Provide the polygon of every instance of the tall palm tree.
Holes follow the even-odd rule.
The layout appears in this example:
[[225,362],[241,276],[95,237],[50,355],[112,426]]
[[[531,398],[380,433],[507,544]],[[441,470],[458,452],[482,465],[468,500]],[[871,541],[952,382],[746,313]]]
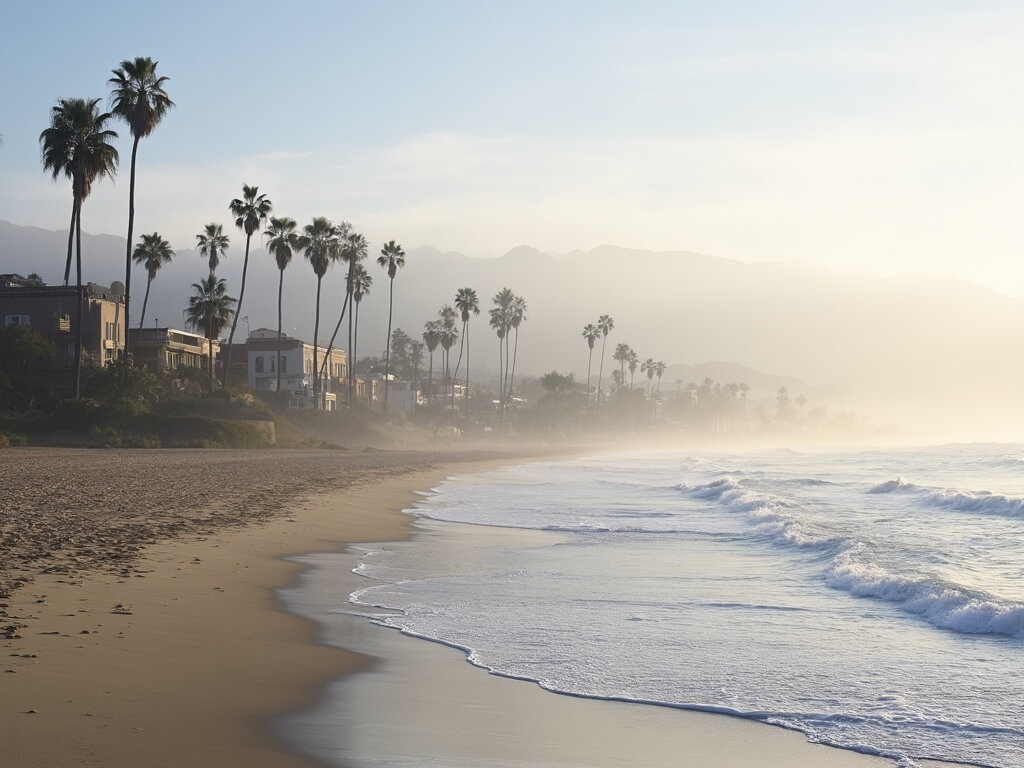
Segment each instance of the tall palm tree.
[[248,260],[252,235],[256,233],[267,219],[272,209],[272,204],[265,194],[260,194],[258,187],[242,184],[242,198],[233,199],[228,207],[235,218],[235,225],[246,234],[245,254],[238,303],[232,320],[223,375],[225,387],[230,367],[234,337],[239,316],[241,312],[246,282]]
[[[168,77],[156,76],[157,62],[148,57],[137,57],[131,60],[123,60],[118,69],[113,70],[108,84],[112,89],[110,97],[112,114],[126,122],[133,137],[130,172],[125,288],[124,297],[125,327],[129,324],[131,273],[137,151],[141,138],[149,136],[174,104],[163,89]],[[126,334],[126,351],[128,347]]]
[[385,351],[385,380],[384,411],[387,412],[390,374],[390,345],[392,321],[393,299],[393,285],[397,270],[405,266],[405,251],[393,240],[392,240],[385,244],[377,261],[378,265],[387,269],[390,282],[389,291],[389,306],[387,339]]
[[428,400],[433,398],[433,381],[432,377],[433,365],[433,356],[436,349],[440,342],[443,331],[443,327],[440,321],[436,320],[432,320],[425,323],[422,338],[429,355],[429,363],[428,380],[429,384],[428,395]]
[[139,329],[143,327],[151,284],[160,268],[165,264],[170,262],[174,256],[174,252],[167,241],[161,237],[157,232],[147,235],[143,235],[141,241],[137,246],[134,252],[133,257],[136,262],[144,266],[148,274],[148,278],[142,311],[139,323]]
[[[346,300],[350,306],[348,329],[348,352],[351,358],[355,351],[355,345],[353,331],[355,309],[356,277],[360,269],[365,275],[365,268],[360,264],[368,255],[368,242],[364,236],[355,232],[351,232],[342,240],[342,258],[348,262],[348,273],[346,281]],[[349,360],[348,369],[348,378],[347,397],[348,407],[351,408],[354,386],[354,369],[355,357]],[[366,283],[367,289],[370,283]]]
[[602,334],[602,344],[597,393],[597,408],[600,409],[603,373],[603,365],[607,336],[614,327],[614,319],[609,315],[605,314],[600,316],[598,320],[597,325]]
[[634,376],[639,364],[639,358],[637,353],[632,349],[630,349],[627,362],[630,373],[630,389],[634,388],[633,387]]
[[226,280],[217,278],[212,272],[207,277],[192,285],[195,292],[189,299],[185,314],[187,324],[197,331],[204,332],[208,341],[209,357],[208,361],[209,383],[209,392],[213,393],[214,381],[214,357],[212,351],[212,340],[220,335],[230,319],[233,312],[232,307],[235,303],[235,299],[227,295]]
[[512,321],[516,296],[509,288],[505,287],[494,296],[492,300],[494,306],[490,311],[490,326],[495,329],[499,339],[499,375],[501,379],[501,403],[503,414],[508,396],[508,382],[509,360],[508,338],[512,325]]
[[322,280],[331,264],[340,259],[340,249],[336,227],[326,217],[315,217],[312,222],[304,227],[303,249],[306,258],[310,263],[317,278],[313,348],[313,363],[312,374],[313,393],[315,408],[320,409],[319,389],[320,371],[318,365],[318,342],[320,311],[321,287]]
[[509,396],[511,399],[514,386],[514,377],[517,359],[519,327],[526,319],[527,304],[524,298],[516,295],[511,308],[509,321],[511,329],[515,331],[515,338],[513,350],[511,370],[509,380]]
[[363,265],[359,264],[354,267],[352,282],[352,301],[354,320],[354,331],[349,364],[350,381],[354,375],[354,369],[358,352],[358,315],[361,302],[365,296],[369,294],[372,283],[372,277]]
[[346,278],[346,288],[340,314],[327,346],[327,351],[321,367],[320,375],[325,377],[330,354],[333,350],[335,341],[351,301],[350,285],[351,281],[351,266],[353,262],[351,251],[351,239],[363,237],[354,232],[349,222],[343,221],[335,225],[334,236],[337,246],[337,259],[348,262],[350,266],[349,273]]
[[447,400],[452,390],[450,384],[450,351],[458,337],[455,323],[458,313],[451,305],[445,305],[438,312],[440,319],[440,331],[439,342],[442,348],[443,370],[443,388],[444,396]]
[[594,323],[588,323],[584,328],[582,332],[582,336],[586,341],[589,349],[588,362],[587,391],[588,402],[590,397],[590,388],[592,361],[593,352],[595,344],[601,333],[599,328]]
[[229,236],[224,233],[222,224],[212,223],[205,225],[204,231],[196,236],[196,243],[201,255],[208,258],[210,274],[214,274],[230,243]]
[[105,127],[113,115],[109,113],[100,113],[97,107],[100,99],[62,99],[51,109],[50,126],[42,131],[39,138],[44,171],[50,172],[54,180],[63,175],[72,181],[73,202],[64,285],[69,283],[73,236],[77,245],[76,254],[77,288],[76,305],[76,345],[73,384],[74,398],[78,399],[80,395],[81,361],[83,337],[82,318],[83,295],[81,253],[81,209],[84,199],[89,195],[93,183],[104,176],[114,177],[118,162],[118,152],[109,142],[117,137],[117,133]]
[[657,392],[660,396],[660,386],[662,378],[667,368],[667,364],[663,361],[659,361],[655,363],[655,374],[658,380],[657,388]]
[[613,360],[619,362],[619,382],[618,386],[623,386],[625,379],[625,368],[631,349],[627,343],[620,343],[616,345],[613,355]]
[[[459,357],[455,369],[455,377],[457,377],[464,349],[467,362],[464,398],[465,411],[468,415],[470,363],[468,323],[472,314],[479,315],[480,311],[479,302],[476,291],[467,287],[458,289],[454,300],[455,308],[460,312],[463,328]],[[454,403],[454,380],[452,397]]]
[[301,250],[304,242],[302,236],[296,232],[297,224],[295,220],[287,217],[272,217],[264,235],[267,239],[267,250],[274,257],[279,270],[277,352],[276,366],[277,376],[276,391],[281,392],[281,360],[283,339],[282,334],[283,320],[282,316],[283,276],[284,271],[290,263],[295,251]]
[[653,376],[654,378],[657,368],[657,364],[652,358],[648,358],[640,365],[641,372],[646,374],[649,381],[648,396],[649,398],[652,393]]

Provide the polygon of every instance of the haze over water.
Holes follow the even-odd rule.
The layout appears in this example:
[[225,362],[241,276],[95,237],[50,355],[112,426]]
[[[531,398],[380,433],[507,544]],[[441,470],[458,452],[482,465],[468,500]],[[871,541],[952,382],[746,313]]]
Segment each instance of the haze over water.
[[[811,740],[894,758],[907,767],[924,757],[1010,768],[1024,763],[1024,584],[1018,555],[1024,536],[1024,496],[1020,493],[1024,445],[996,445],[835,453],[667,454],[545,463],[450,479],[414,510],[434,532],[454,523],[536,529],[551,532],[546,543],[514,548],[497,545],[436,553],[431,538],[372,548],[357,571],[374,580],[352,598],[381,624],[466,649],[472,662],[498,674],[536,681],[554,691],[731,713],[800,730]],[[372,606],[384,606],[399,613],[375,614]]]

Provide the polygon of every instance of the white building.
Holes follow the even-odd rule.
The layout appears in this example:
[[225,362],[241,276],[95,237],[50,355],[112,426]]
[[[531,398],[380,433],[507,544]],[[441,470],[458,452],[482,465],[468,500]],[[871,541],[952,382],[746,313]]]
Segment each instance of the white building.
[[[290,405],[297,408],[309,408],[313,407],[314,355],[314,346],[283,334],[280,343],[280,390],[292,393]],[[251,332],[246,343],[248,363],[248,385],[255,391],[277,391],[278,334],[275,330],[260,328]],[[317,365],[321,370],[319,387],[322,397],[322,410],[336,410],[338,385],[347,375],[346,355],[343,349],[332,349],[327,366],[323,366],[328,349],[318,346],[316,350]]]

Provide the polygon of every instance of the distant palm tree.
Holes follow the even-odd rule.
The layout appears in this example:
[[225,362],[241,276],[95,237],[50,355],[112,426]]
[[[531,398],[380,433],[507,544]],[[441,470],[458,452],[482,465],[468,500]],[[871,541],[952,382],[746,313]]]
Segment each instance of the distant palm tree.
[[526,319],[527,304],[524,298],[518,295],[514,297],[509,319],[511,328],[515,333],[515,339],[513,347],[512,363],[509,381],[509,398],[513,397],[514,381],[514,377],[517,359],[519,327]]
[[635,350],[630,349],[627,362],[630,373],[630,389],[633,389],[634,375],[639,364],[639,358]]
[[632,348],[627,343],[620,343],[616,345],[613,355],[613,360],[619,362],[619,370],[620,374],[618,387],[623,387],[625,379],[625,366]]
[[603,373],[603,363],[607,336],[614,327],[614,319],[609,315],[606,314],[599,317],[597,324],[602,334],[602,341],[601,360],[599,370],[599,377],[597,391],[597,407],[600,408]]
[[279,272],[278,309],[277,344],[277,353],[276,366],[277,376],[276,391],[281,391],[281,360],[283,340],[282,335],[283,320],[282,315],[283,283],[283,272],[291,262],[294,252],[302,250],[304,243],[303,237],[296,232],[297,224],[295,220],[287,217],[272,217],[264,235],[267,239],[267,248],[269,253],[274,256]]
[[432,377],[433,365],[433,356],[437,347],[440,342],[443,331],[443,327],[441,322],[437,320],[432,320],[425,323],[422,338],[429,354],[428,391],[428,400],[432,398],[433,394],[433,381]]
[[214,274],[221,260],[225,255],[230,242],[228,235],[224,234],[222,224],[211,223],[204,226],[204,231],[196,236],[197,246],[201,255],[208,258],[210,274]]
[[360,263],[368,257],[368,242],[364,236],[355,232],[351,232],[342,241],[342,257],[348,264],[348,275],[346,281],[347,300],[350,306],[348,329],[348,353],[352,359],[348,361],[348,376],[347,399],[348,407],[351,408],[354,386],[355,345],[353,327],[353,322],[357,308],[355,299],[357,274],[361,271],[367,280],[364,284],[367,291],[372,280]]
[[[163,89],[168,77],[158,77],[156,73],[157,62],[148,57],[137,57],[132,60],[123,60],[118,68],[112,71],[113,76],[107,81],[112,90],[110,97],[112,114],[127,123],[133,138],[130,172],[125,288],[124,295],[125,327],[129,326],[132,252],[137,151],[141,138],[149,136],[174,104]],[[125,350],[128,351],[127,334]]]
[[394,279],[399,269],[405,266],[405,252],[395,241],[392,240],[385,244],[377,261],[378,265],[387,269],[390,282],[389,291],[389,308],[387,341],[385,349],[385,374],[384,411],[387,412],[388,406],[389,383],[390,375],[390,345],[392,322],[393,298],[393,289]]
[[187,324],[194,329],[205,333],[208,341],[208,352],[209,392],[213,393],[214,381],[214,357],[212,351],[212,340],[220,335],[230,319],[233,312],[232,307],[235,303],[235,299],[227,295],[225,279],[219,279],[211,272],[208,277],[192,285],[195,292],[189,299],[185,314]]
[[353,376],[358,352],[358,315],[361,302],[365,296],[369,294],[372,283],[372,278],[363,265],[359,264],[354,267],[352,282],[352,295],[354,322],[354,330],[349,367],[350,380]]
[[252,235],[258,232],[262,225],[267,219],[272,209],[272,204],[265,194],[260,194],[258,187],[242,184],[242,198],[233,199],[228,207],[235,218],[235,225],[246,234],[245,254],[238,303],[232,321],[223,373],[225,386],[230,367],[234,337],[239,316],[241,312],[246,283],[248,260]]
[[321,289],[322,280],[331,264],[340,259],[340,247],[335,226],[326,217],[315,217],[312,222],[304,227],[304,235],[303,248],[306,258],[310,263],[317,278],[313,348],[312,384],[315,408],[320,409],[319,387],[320,371],[318,364],[318,344]]
[[658,380],[657,388],[657,392],[660,396],[660,388],[661,380],[667,368],[666,362],[661,361],[655,362],[655,374]]
[[640,369],[642,373],[645,373],[649,381],[648,396],[649,398],[652,393],[652,388],[653,378],[655,375],[657,368],[657,364],[652,358],[648,358],[641,364]]
[[457,312],[451,305],[445,305],[439,310],[440,324],[440,331],[439,342],[443,351],[443,391],[446,399],[452,391],[450,383],[451,379],[450,362],[450,351],[458,337],[455,321],[458,316]]
[[83,298],[81,252],[81,209],[83,201],[88,197],[93,183],[104,176],[114,177],[118,162],[118,152],[109,142],[117,137],[117,133],[105,127],[113,115],[109,113],[100,113],[97,107],[100,99],[61,99],[51,110],[51,125],[42,131],[39,138],[43,168],[51,173],[54,180],[63,175],[72,181],[73,204],[64,281],[65,286],[69,282],[73,239],[77,246],[76,266],[77,274],[76,347],[73,380],[73,389],[75,400],[80,396],[82,341],[82,312]]
[[595,344],[601,333],[600,329],[595,324],[589,323],[583,328],[582,335],[588,345],[589,352],[588,359],[587,394],[588,401],[590,397],[590,388],[592,361],[593,352]]
[[[350,305],[352,296],[350,288],[352,267],[356,260],[353,256],[352,249],[352,241],[365,243],[365,239],[355,233],[350,223],[345,220],[334,226],[334,237],[337,243],[337,259],[345,261],[350,265],[346,279],[346,288],[339,317],[329,340],[324,360],[321,365],[320,376],[326,376],[328,363],[335,342]],[[349,372],[352,367],[348,364]],[[349,340],[351,346],[351,334]]]
[[502,410],[503,414],[509,394],[508,382],[509,362],[509,351],[508,340],[512,325],[516,296],[509,288],[505,287],[494,296],[492,300],[494,306],[490,311],[490,326],[495,329],[499,339],[499,373],[501,380],[500,390]]
[[[421,341],[413,340],[410,345],[409,359],[413,366],[413,380],[416,385],[417,395],[419,388],[419,372],[423,357],[425,344]],[[414,407],[417,403],[418,397],[414,399]]]
[[139,329],[143,327],[151,284],[157,273],[162,266],[172,260],[174,253],[167,241],[161,237],[157,232],[147,235],[143,235],[142,240],[136,247],[133,257],[136,262],[144,266],[148,274],[148,278],[144,301],[139,323]]
[[[455,308],[460,312],[463,328],[459,357],[455,369],[455,377],[457,377],[464,349],[467,362],[466,375],[466,383],[464,395],[465,410],[467,414],[469,405],[470,365],[468,323],[472,314],[480,314],[479,302],[476,291],[467,287],[458,290],[454,300]],[[454,382],[453,384],[453,402],[454,400]]]

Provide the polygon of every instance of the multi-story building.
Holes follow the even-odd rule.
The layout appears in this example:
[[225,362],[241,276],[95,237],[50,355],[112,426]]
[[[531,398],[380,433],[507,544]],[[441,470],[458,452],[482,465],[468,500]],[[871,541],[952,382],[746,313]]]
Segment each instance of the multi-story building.
[[[210,355],[210,342],[203,336],[181,330],[165,328],[135,328],[129,329],[130,350],[136,365],[141,365],[158,374],[168,370],[172,371],[181,367],[208,370]],[[216,362],[220,347],[220,342],[215,339],[212,343],[213,358]]]
[[[280,341],[281,347],[280,368],[281,390],[291,392],[290,406],[298,408],[312,407],[314,372],[313,365],[314,349],[313,345],[282,334]],[[250,333],[245,346],[248,365],[248,386],[255,391],[273,391],[277,389],[278,372],[277,368],[278,334],[273,329],[259,328]],[[327,351],[325,347],[317,346],[317,367],[321,369],[319,390],[322,394],[322,409],[335,410],[337,406],[337,392],[341,390],[340,384],[347,375],[346,353],[340,349],[332,349],[325,368],[324,361]]]
[[[51,342],[54,353],[54,369],[69,368],[73,365],[77,332],[77,288],[73,286],[51,286],[35,284],[17,275],[0,275],[0,322],[3,326],[28,325]],[[84,350],[97,364],[106,365],[115,360],[124,346],[124,323],[123,290],[118,282],[109,287],[88,283],[83,289],[82,324]]]

